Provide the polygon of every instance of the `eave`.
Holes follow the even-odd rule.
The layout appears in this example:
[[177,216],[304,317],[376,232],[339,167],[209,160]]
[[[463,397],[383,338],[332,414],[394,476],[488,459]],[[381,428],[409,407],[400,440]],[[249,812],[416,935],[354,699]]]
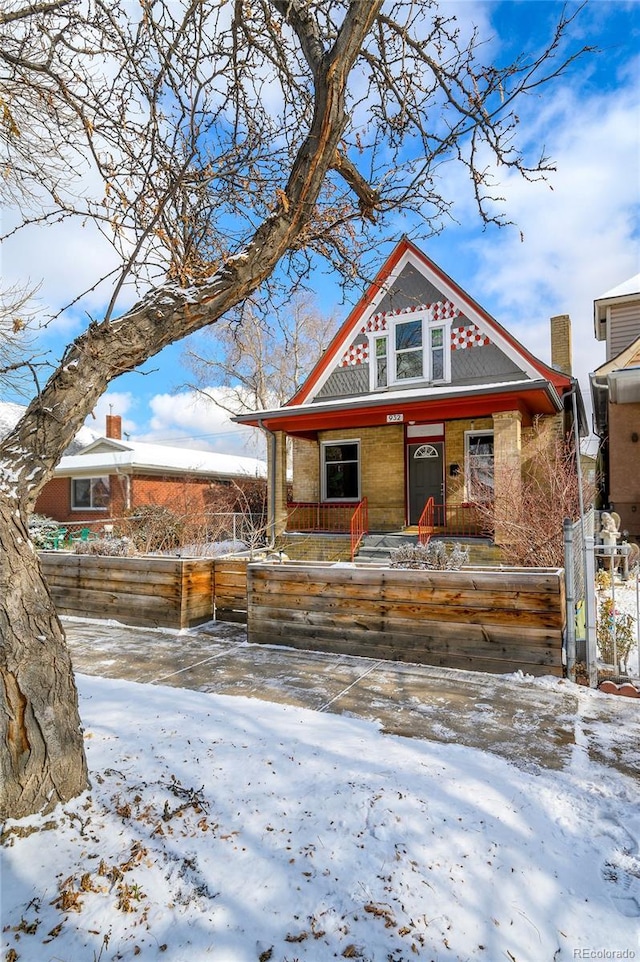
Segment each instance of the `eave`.
[[495,413],[516,410],[521,413],[525,425],[530,424],[536,415],[554,415],[563,411],[563,403],[555,389],[545,381],[534,381],[513,385],[507,383],[474,388],[473,393],[466,389],[443,389],[428,396],[410,392],[396,392],[392,395],[383,394],[298,405],[290,405],[279,409],[234,417],[233,421],[273,431],[282,431],[291,436],[313,439],[323,430],[380,426],[390,423],[389,416],[401,416],[401,423],[426,423],[470,418],[489,417]]

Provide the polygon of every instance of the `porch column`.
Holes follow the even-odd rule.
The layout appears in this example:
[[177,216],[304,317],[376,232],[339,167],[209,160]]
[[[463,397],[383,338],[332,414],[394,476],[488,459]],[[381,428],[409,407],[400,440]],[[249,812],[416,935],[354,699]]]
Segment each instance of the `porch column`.
[[287,487],[286,468],[287,464],[286,441],[286,434],[281,431],[275,431],[268,444],[268,481],[269,503],[268,509],[269,525],[274,538],[286,531],[287,513]]
[[493,413],[494,433],[494,516],[495,532],[494,539],[496,544],[508,544],[510,540],[510,522],[516,508],[519,504],[521,492],[521,430],[522,416],[519,411]]

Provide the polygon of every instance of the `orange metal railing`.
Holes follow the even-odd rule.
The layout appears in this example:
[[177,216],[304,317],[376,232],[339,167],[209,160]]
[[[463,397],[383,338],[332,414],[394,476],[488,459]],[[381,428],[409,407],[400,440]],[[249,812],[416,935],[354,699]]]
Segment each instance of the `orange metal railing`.
[[[452,537],[492,537],[493,529],[490,520],[493,512],[486,506],[481,506],[475,503],[449,504],[433,503],[430,508],[431,497],[425,506],[422,517],[418,523],[420,540],[420,526],[425,528],[425,540],[421,543],[427,543],[433,534]],[[427,528],[431,528],[428,535]]]
[[434,530],[434,517],[435,509],[434,498],[430,497],[426,503],[418,522],[418,540],[420,544],[427,545],[430,540]]
[[355,510],[351,519],[350,525],[351,539],[351,561],[353,562],[360,543],[363,537],[368,531],[368,503],[366,498],[363,498]]
[[358,509],[359,503],[355,502],[338,504],[317,502],[289,502],[287,506],[287,531],[337,533],[349,533],[354,511]]
[[359,502],[336,504],[317,502],[289,502],[287,506],[287,531],[292,532],[315,532],[345,534],[350,534],[352,561],[364,534],[368,533],[368,500],[364,498]]

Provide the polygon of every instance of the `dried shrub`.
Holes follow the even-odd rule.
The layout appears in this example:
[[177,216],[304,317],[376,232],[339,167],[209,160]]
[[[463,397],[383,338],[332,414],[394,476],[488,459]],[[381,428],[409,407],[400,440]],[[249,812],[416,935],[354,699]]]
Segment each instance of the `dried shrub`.
[[413,569],[458,570],[469,561],[469,550],[455,543],[447,545],[444,541],[433,540],[426,545],[406,543],[391,551],[390,567],[395,568]]

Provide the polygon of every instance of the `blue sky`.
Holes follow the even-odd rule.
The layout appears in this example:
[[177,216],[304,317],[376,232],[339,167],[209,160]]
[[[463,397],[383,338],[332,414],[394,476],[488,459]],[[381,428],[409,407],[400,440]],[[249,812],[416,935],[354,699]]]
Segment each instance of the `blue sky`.
[[[482,229],[464,173],[451,165],[441,172],[443,190],[455,198],[455,219],[440,235],[420,244],[428,254],[539,358],[549,361],[549,316],[569,312],[573,327],[574,371],[588,395],[588,374],[604,360],[604,347],[593,339],[592,300],[640,271],[640,3],[591,0],[571,27],[575,41],[599,47],[599,52],[580,60],[560,79],[520,105],[520,142],[536,153],[543,147],[558,167],[547,183],[530,184],[508,174],[499,184],[513,227]],[[122,415],[127,432],[140,439],[183,443],[231,453],[256,454],[248,430],[232,424],[213,406],[195,402],[180,386],[188,378],[180,363],[185,345],[177,343],[144,365],[143,371],[119,378],[100,402],[88,424],[101,432],[107,411]],[[58,307],[87,280],[97,277],[105,255],[80,225],[26,232],[5,243],[3,269],[4,280],[41,282],[41,302]],[[485,3],[480,0],[446,0],[443,11],[458,14],[465,25],[474,20],[500,61],[508,60],[525,47],[544,42],[564,5],[553,0],[515,0]],[[87,315],[77,310],[62,318],[42,337],[42,345],[57,358],[67,341],[79,333]],[[347,313],[337,284],[324,274],[319,285],[318,306],[343,318]],[[416,227],[412,219],[396,218],[397,238]],[[376,267],[381,265],[394,243],[380,244]],[[99,317],[100,304],[88,300],[86,307]],[[568,3],[571,12],[579,5]]]

